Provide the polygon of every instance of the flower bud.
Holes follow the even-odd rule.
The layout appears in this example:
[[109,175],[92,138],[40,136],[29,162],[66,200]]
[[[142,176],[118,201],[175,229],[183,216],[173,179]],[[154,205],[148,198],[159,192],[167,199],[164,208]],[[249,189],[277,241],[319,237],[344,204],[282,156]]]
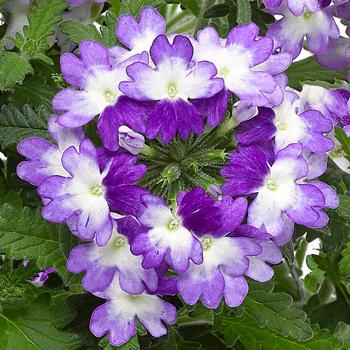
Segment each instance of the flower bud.
[[123,148],[130,152],[131,154],[136,155],[141,152],[143,148],[145,143],[145,139],[144,136],[134,131],[128,127],[124,125],[123,125],[119,127],[119,145]]

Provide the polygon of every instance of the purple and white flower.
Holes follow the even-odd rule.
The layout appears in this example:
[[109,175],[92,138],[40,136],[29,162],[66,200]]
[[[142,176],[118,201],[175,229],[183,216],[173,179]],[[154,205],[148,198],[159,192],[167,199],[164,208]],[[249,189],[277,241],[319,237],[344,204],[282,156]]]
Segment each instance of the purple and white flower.
[[[277,13],[283,16],[282,18],[270,26],[267,32],[267,36],[272,37],[276,48],[280,48],[282,53],[286,52],[291,54],[293,58],[296,58],[301,52],[304,39],[306,37],[309,51],[318,54],[325,52],[328,48],[329,43],[331,39],[336,39],[339,37],[340,33],[336,23],[331,13],[326,9],[319,9],[318,11],[312,12],[307,9],[300,15],[295,15],[286,5],[284,1],[283,4],[273,13]],[[293,1],[289,1],[289,5]]]
[[[105,246],[101,247],[94,242],[79,245],[73,248],[67,262],[67,267],[70,272],[77,273],[85,272],[82,282],[84,289],[91,292],[102,291],[106,289],[111,283],[116,273],[118,272],[119,284],[124,291],[131,294],[138,294],[142,293],[146,290],[153,292],[158,288],[158,276],[156,272],[153,268],[145,269],[141,266],[142,257],[133,255],[130,250],[130,244],[134,238],[132,235],[127,236],[118,232],[115,226],[111,238]],[[138,225],[133,218],[127,218],[129,222],[128,225]],[[118,225],[118,219],[114,225]]]
[[[306,11],[313,12],[311,13],[316,12],[321,8],[320,3],[318,0],[302,0],[298,1],[294,0],[287,0],[286,3],[288,8],[295,16],[299,16],[301,15]],[[282,4],[283,0],[263,0],[265,7],[269,10],[273,12],[275,12],[278,7]]]
[[[66,53],[61,56],[61,69],[65,80],[74,87],[61,90],[54,98],[52,103],[55,110],[62,113],[58,118],[58,122],[62,125],[68,127],[78,127],[86,124],[96,116],[103,113],[108,107],[112,107],[121,102],[119,109],[119,119],[124,115],[130,114],[135,116],[121,122],[115,130],[114,129],[116,123],[110,115],[110,113],[99,122],[99,131],[105,146],[113,150],[118,149],[118,127],[124,124],[137,131],[141,122],[138,120],[145,118],[145,113],[141,106],[133,104],[129,99],[122,97],[122,93],[118,87],[119,83],[127,78],[126,71],[126,67],[133,62],[141,60],[146,62],[148,58],[143,55],[134,55],[128,60],[114,66],[111,65],[108,50],[101,44],[97,42],[87,40],[81,42],[79,47],[80,55],[80,59],[71,53]],[[103,123],[110,122],[109,132],[105,131],[106,127]],[[129,119],[136,120],[136,124],[129,125]]]
[[120,46],[115,46],[109,49],[111,60],[116,63],[119,63],[136,54],[140,54],[144,52],[149,52],[151,45],[156,37],[161,34],[165,34],[166,28],[166,23],[163,17],[153,8],[149,7],[146,7],[141,10],[139,23],[133,16],[126,14],[119,17],[116,28],[116,35],[118,39],[127,49]]
[[221,225],[220,216],[220,209],[214,206],[215,201],[206,194],[204,190],[200,188],[196,188],[190,192],[183,194],[179,194],[177,199],[179,207],[173,213],[162,199],[149,195],[145,195],[141,198],[145,208],[141,216],[138,217],[138,221],[147,229],[146,232],[139,234],[131,245],[131,251],[135,254],[144,256],[142,264],[144,268],[159,267],[164,261],[177,272],[186,272],[191,260],[196,264],[201,264],[203,260],[201,243],[191,232],[204,233],[209,232],[217,228]]
[[31,283],[36,287],[42,287],[49,277],[50,272],[51,273],[55,273],[56,271],[56,269],[51,267],[39,272],[38,274],[30,279],[30,283]]
[[328,90],[321,86],[304,84],[301,92],[299,92],[300,101],[299,108],[299,112],[303,112],[311,109],[316,110],[322,113],[322,115],[329,119],[333,122],[333,125],[337,124],[338,120],[347,114],[348,109],[347,107],[346,100],[342,94],[335,89]]
[[150,50],[150,55],[155,67],[149,65],[142,62],[135,62],[127,67],[127,73],[132,80],[120,82],[119,88],[128,97],[141,101],[155,101],[156,104],[148,119],[146,133],[147,137],[153,139],[160,133],[162,141],[167,143],[174,139],[177,132],[183,140],[187,138],[191,131],[197,135],[202,134],[204,127],[203,117],[198,109],[190,101],[194,99],[204,99],[214,96],[223,89],[223,79],[213,78],[217,73],[215,66],[211,62],[202,61],[192,65],[193,48],[189,39],[179,35],[175,36],[171,45],[166,36],[160,35],[154,41]]
[[62,156],[65,150],[72,146],[78,150],[80,143],[84,137],[83,130],[80,128],[66,128],[59,125],[57,121],[58,117],[56,116],[51,116],[48,123],[48,129],[52,137],[56,141],[57,145],[52,144],[46,140],[39,137],[30,137],[20,142],[17,147],[17,152],[28,159],[28,160],[21,162],[17,167],[17,176],[35,186],[39,186],[43,180],[53,175],[65,176],[69,175],[61,163]]
[[110,345],[119,346],[125,343],[131,338],[136,335],[137,327],[136,321],[139,320],[144,327],[149,331],[152,336],[159,337],[166,334],[167,330],[163,323],[171,325],[176,322],[176,307],[155,295],[147,294],[146,292],[136,295],[131,295],[122,290],[119,284],[118,272],[116,274],[109,288],[102,292],[95,293],[98,297],[106,299],[107,302],[95,309],[91,317],[90,324],[90,331],[97,337],[101,337],[107,333]]
[[137,214],[140,209],[138,203],[140,196],[147,192],[142,188],[131,184],[141,178],[146,171],[146,167],[142,165],[135,165],[136,159],[125,154],[113,157],[101,171],[98,162],[97,151],[89,139],[81,141],[79,153],[75,147],[68,148],[62,155],[62,164],[69,176],[54,175],[42,182],[38,189],[39,196],[49,200],[42,209],[42,215],[46,220],[58,223],[64,223],[68,221],[75,220],[76,227],[75,234],[84,240],[91,240],[95,238],[98,245],[102,246],[107,243],[112,233],[112,220],[110,215],[111,209],[124,213]]
[[208,234],[197,235],[201,242],[203,249],[203,263],[199,265],[191,263],[190,267],[183,273],[179,275],[177,284],[179,292],[186,303],[193,305],[200,299],[207,308],[217,308],[223,296],[228,306],[235,307],[241,304],[248,292],[248,285],[243,275],[248,274],[252,278],[263,281],[269,280],[273,275],[273,270],[265,262],[276,263],[281,262],[281,253],[272,241],[268,240],[271,236],[251,226],[245,225],[239,226],[245,215],[248,204],[246,198],[238,198],[234,201],[230,196],[226,196],[215,204],[221,210],[222,220],[222,227]]
[[334,146],[334,142],[330,139],[323,135],[333,130],[332,122],[316,110],[309,110],[299,113],[300,100],[297,94],[291,90],[287,90],[284,95],[284,99],[282,104],[272,109],[260,108],[259,114],[254,118],[240,124],[237,128],[237,133],[236,140],[246,145],[267,141],[274,138],[274,147],[276,152],[293,143],[300,143],[308,150],[312,152],[321,154],[330,151]]
[[249,207],[248,214],[248,224],[252,225],[271,234],[279,244],[285,244],[290,238],[293,232],[294,222],[309,227],[322,227],[328,223],[328,215],[323,212],[323,208],[336,208],[338,204],[336,193],[327,185],[319,182],[304,182],[308,174],[308,164],[302,156],[303,147],[299,144],[292,144],[280,151],[275,155],[262,147],[256,146],[240,147],[238,153],[232,154],[228,165],[224,166],[221,173],[229,181],[223,185],[223,193],[235,196],[256,194],[255,198]]
[[212,120],[210,126],[215,126],[221,119],[226,110],[230,92],[238,96],[241,100],[245,100],[254,105],[265,105],[270,103],[277,104],[281,103],[283,96],[275,96],[279,89],[278,85],[274,78],[274,76],[282,72],[288,67],[291,62],[290,55],[286,54],[281,55],[279,54],[273,55],[273,42],[269,37],[262,38],[258,36],[259,32],[259,27],[252,23],[234,27],[229,33],[226,39],[220,38],[216,30],[211,27],[207,27],[200,31],[197,36],[197,41],[192,40],[194,47],[194,57],[196,61],[205,60],[214,63],[218,72],[217,76],[224,80],[225,90],[217,97],[216,108],[207,108],[207,106],[202,106],[203,111],[208,117],[208,121]]

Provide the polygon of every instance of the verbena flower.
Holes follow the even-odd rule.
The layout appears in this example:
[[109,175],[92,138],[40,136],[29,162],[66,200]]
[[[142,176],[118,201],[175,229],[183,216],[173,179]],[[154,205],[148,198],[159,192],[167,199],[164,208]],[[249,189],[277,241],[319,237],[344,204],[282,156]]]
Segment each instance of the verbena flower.
[[198,135],[204,131],[204,119],[199,110],[190,101],[194,99],[204,99],[214,96],[223,89],[222,79],[214,78],[217,72],[215,67],[212,63],[205,61],[199,62],[194,66],[192,62],[193,48],[189,39],[183,36],[175,36],[172,45],[165,35],[160,35],[154,41],[151,47],[150,54],[155,67],[141,62],[136,62],[127,67],[127,74],[133,80],[120,82],[119,88],[128,97],[141,101],[156,101],[155,106],[147,121],[146,136],[152,139],[160,134],[162,141],[167,143],[174,139],[177,132],[183,140],[192,132]]
[[224,167],[221,172],[229,181],[223,185],[224,193],[234,196],[257,194],[248,211],[248,223],[271,234],[280,242],[286,243],[292,235],[294,223],[310,227],[322,227],[327,224],[328,218],[323,209],[328,207],[333,208],[337,207],[338,203],[336,194],[330,187],[323,183],[309,182],[305,183],[303,179],[308,176],[308,166],[302,155],[303,150],[301,144],[291,144],[280,151],[275,155],[262,147],[256,146],[240,147],[239,152],[231,155],[229,164]]
[[176,319],[176,307],[155,295],[149,294],[145,292],[137,295],[131,295],[123,291],[119,284],[117,272],[109,288],[102,292],[94,293],[99,297],[107,300],[107,302],[96,309],[91,316],[90,325],[90,329],[95,336],[100,337],[107,333],[110,344],[116,346],[122,345],[135,335],[137,330],[137,320],[154,336],[159,337],[166,334],[167,330],[163,323],[171,325],[175,323]]
[[81,142],[79,152],[73,147],[68,148],[62,155],[62,165],[70,176],[53,175],[41,183],[38,189],[40,196],[49,200],[42,209],[42,214],[44,218],[52,222],[63,223],[76,217],[76,234],[83,239],[91,240],[95,237],[99,245],[106,245],[112,233],[112,219],[110,215],[112,209],[125,213],[137,214],[138,209],[137,198],[146,191],[143,188],[131,185],[143,175],[146,169],[143,165],[135,165],[136,159],[123,154],[111,159],[104,168],[100,169],[96,150],[89,139]]
[[329,152],[334,146],[334,142],[325,135],[333,130],[332,122],[326,118],[317,110],[307,110],[300,113],[300,99],[296,92],[290,91],[285,91],[284,98],[282,104],[271,109],[261,108],[259,114],[254,118],[240,124],[237,128],[237,140],[243,144],[250,145],[255,143],[264,142],[274,138],[274,150],[278,151],[293,143],[301,143],[305,149],[319,154]]
[[58,117],[56,116],[51,116],[48,123],[48,129],[52,137],[57,143],[57,145],[51,143],[39,137],[30,137],[20,142],[17,147],[17,152],[29,160],[20,163],[17,168],[17,173],[20,178],[36,186],[40,185],[43,180],[53,175],[68,176],[68,173],[63,166],[61,160],[63,154],[65,150],[71,147],[75,147],[78,151],[80,143],[84,137],[83,130],[80,128],[66,128],[59,125],[57,121]]
[[331,13],[326,9],[321,8],[317,11],[310,12],[307,8],[301,15],[295,15],[284,3],[273,13],[277,13],[283,16],[280,20],[272,24],[267,31],[267,36],[273,38],[276,47],[280,48],[282,52],[287,52],[291,54],[293,58],[296,58],[301,52],[304,39],[306,36],[308,48],[312,53],[320,54],[326,51],[331,39],[336,39],[339,37],[340,33],[336,23]]

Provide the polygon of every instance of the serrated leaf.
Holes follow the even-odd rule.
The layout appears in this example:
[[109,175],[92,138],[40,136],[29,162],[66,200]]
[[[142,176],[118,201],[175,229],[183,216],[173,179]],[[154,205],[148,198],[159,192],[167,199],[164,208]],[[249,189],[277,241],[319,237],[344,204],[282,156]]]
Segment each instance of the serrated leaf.
[[8,102],[17,106],[24,106],[25,104],[29,104],[34,107],[40,107],[38,106],[43,105],[50,109],[51,109],[51,105],[52,99],[57,91],[58,90],[49,85],[44,77],[34,74],[22,84],[15,87],[13,92],[9,96],[7,100]]
[[24,139],[31,136],[38,136],[46,139],[50,139],[50,136],[47,130],[47,122],[50,111],[45,107],[40,107],[36,109],[32,109],[29,105],[25,105],[21,110],[12,105],[2,105],[0,112],[0,145],[3,149],[11,145],[15,144]]
[[79,276],[73,277],[65,268],[68,251],[77,243],[69,231],[62,225],[58,225],[50,223],[42,219],[38,211],[34,212],[26,207],[21,209],[13,208],[10,204],[6,203],[0,207],[0,251],[6,253],[9,257],[17,259],[35,259],[39,269],[43,269],[49,267],[54,267],[64,280],[65,282],[70,281],[72,284]]
[[338,194],[339,200],[339,205],[337,209],[336,210],[339,215],[348,220],[350,220],[350,198],[348,195]]
[[93,24],[89,24],[85,25],[79,21],[73,20],[69,20],[62,22],[59,26],[62,32],[68,36],[70,40],[76,43],[80,43],[83,40],[92,40],[100,42],[103,42],[101,35],[97,29]]
[[214,321],[214,315],[213,310],[209,309],[205,307],[200,303],[198,303],[193,310],[190,310],[186,307],[179,311],[176,324],[177,327],[188,327],[204,325],[213,325]]
[[331,83],[334,83],[336,79],[341,80],[346,80],[346,70],[336,71],[332,71],[326,68],[319,65],[315,60],[313,56],[294,62],[287,70],[286,73],[288,77],[288,85],[293,88],[300,89],[302,84],[306,81],[323,81]]
[[306,321],[307,316],[305,312],[292,306],[293,300],[291,296],[287,293],[273,292],[273,284],[260,284],[254,283],[253,286],[243,304],[244,309],[247,314],[255,319],[258,324],[262,327],[266,326],[286,337],[288,336],[300,340],[306,340],[312,338],[312,330],[310,326]]
[[251,13],[250,0],[237,0],[237,11],[236,20],[238,24],[244,24],[251,21]]
[[2,51],[0,54],[0,90],[3,90],[11,88],[17,83],[21,82],[27,74],[32,73],[33,71],[31,66],[26,59],[14,52]]
[[140,348],[137,336],[132,337],[128,342],[123,345],[119,346],[113,346],[109,344],[107,335],[97,344],[104,350],[114,350],[112,349],[119,350],[139,350]]
[[339,263],[339,270],[340,274],[344,277],[350,277],[350,245],[349,245],[341,252],[342,258]]
[[348,137],[342,128],[338,127],[336,127],[335,130],[335,135],[337,139],[340,143],[342,147],[342,149],[345,153],[345,159],[346,157],[349,161],[350,159],[350,137]]
[[138,16],[138,15],[142,8],[146,7],[147,6],[153,7],[157,7],[163,4],[163,0],[123,0],[121,3],[121,13],[129,13],[133,15],[134,16]]
[[4,305],[0,318],[0,329],[1,349],[6,350],[12,350],[16,349],[25,350],[41,350],[45,349],[56,350],[71,350],[80,348],[80,339],[75,335],[65,331],[60,330],[70,322],[74,316],[73,312],[63,304],[61,305],[53,305],[48,294],[43,294],[27,305],[24,303],[8,305]]
[[68,6],[64,0],[37,0],[31,8],[28,17],[28,24],[23,29],[23,34],[17,33],[15,39],[15,43],[18,48],[28,56],[33,59],[39,59],[47,63],[52,64],[52,60],[43,53],[50,47],[48,40],[49,37],[54,34],[54,26],[61,20],[60,13]]
[[237,318],[225,316],[217,329],[217,332],[223,334],[224,338],[223,340],[228,347],[234,347],[238,340],[242,343],[245,349],[254,350],[278,350],[282,349],[287,350],[338,350],[343,349],[342,344],[333,336],[326,331],[320,330],[315,326],[314,333],[314,337],[307,341],[303,342],[290,338],[283,337],[277,333],[273,332],[266,328],[260,328],[252,317],[246,315],[241,318]]

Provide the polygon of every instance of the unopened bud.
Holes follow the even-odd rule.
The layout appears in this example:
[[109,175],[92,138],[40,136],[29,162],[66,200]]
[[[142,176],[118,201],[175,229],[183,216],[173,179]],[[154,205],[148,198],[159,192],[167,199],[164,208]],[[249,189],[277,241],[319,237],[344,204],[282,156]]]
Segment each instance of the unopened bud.
[[134,131],[128,127],[124,125],[119,127],[118,132],[119,130],[119,145],[123,148],[130,152],[131,154],[136,155],[141,152],[144,147],[145,141],[145,140],[144,136]]

